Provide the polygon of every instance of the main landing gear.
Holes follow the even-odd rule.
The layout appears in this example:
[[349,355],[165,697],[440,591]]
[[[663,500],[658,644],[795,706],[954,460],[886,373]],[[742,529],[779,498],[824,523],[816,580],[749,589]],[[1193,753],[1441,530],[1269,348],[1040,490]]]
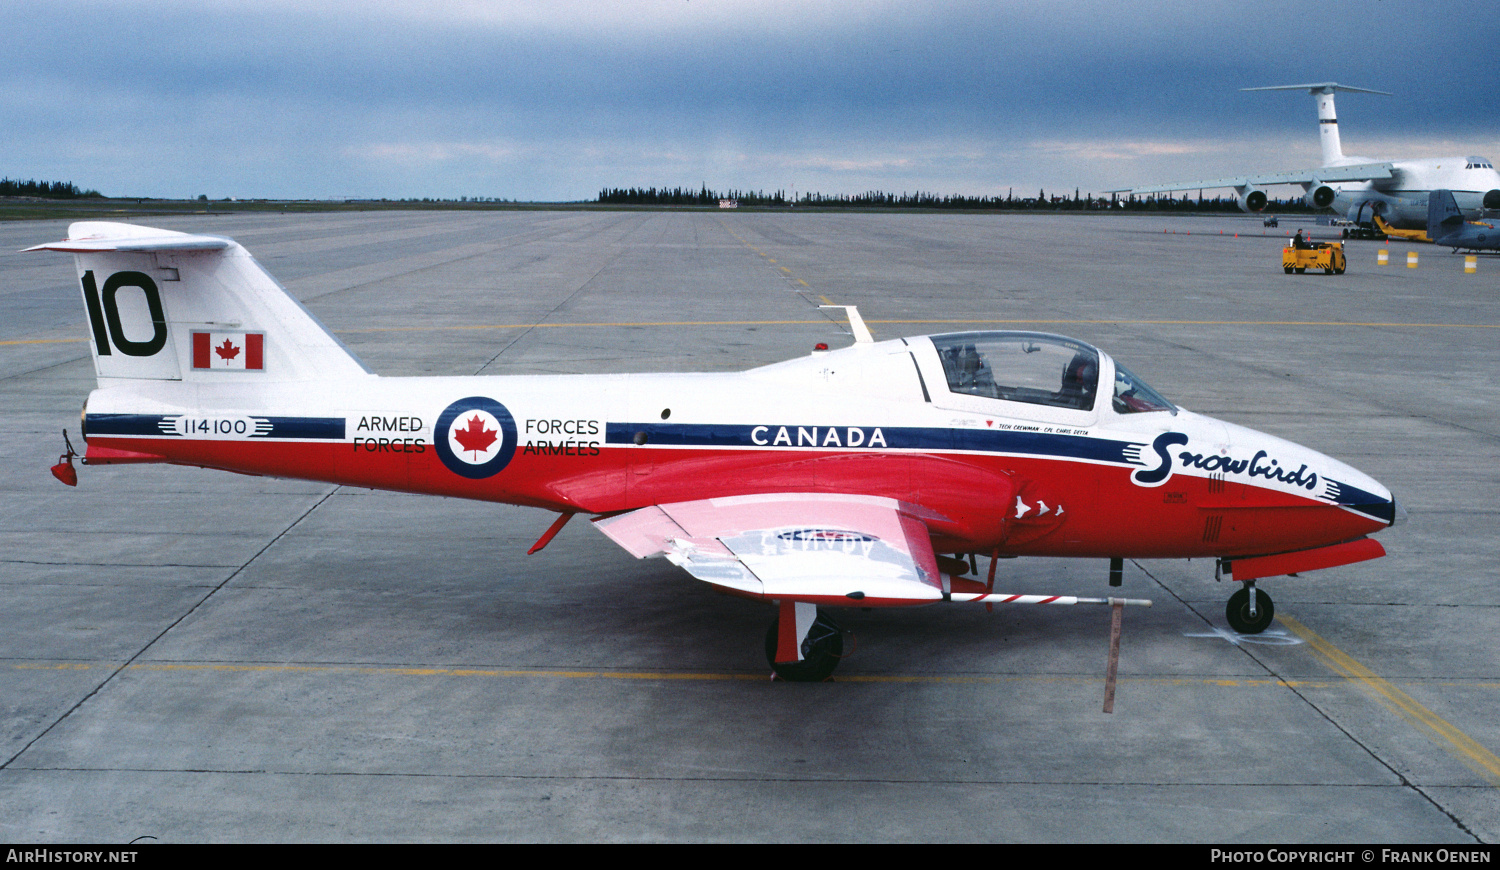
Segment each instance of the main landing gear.
[[1256,588],[1254,581],[1244,581],[1244,587],[1231,596],[1226,607],[1226,618],[1231,628],[1236,632],[1242,634],[1257,634],[1263,632],[1272,622],[1274,615],[1274,605],[1270,595]]
[[[776,677],[788,682],[822,682],[829,678],[844,655],[844,631],[826,615],[817,611],[816,605],[786,602],[778,607],[777,616],[772,622],[766,635],[765,648],[768,661]],[[804,635],[798,639],[797,626],[806,626]],[[785,637],[782,630],[785,619],[787,623]]]

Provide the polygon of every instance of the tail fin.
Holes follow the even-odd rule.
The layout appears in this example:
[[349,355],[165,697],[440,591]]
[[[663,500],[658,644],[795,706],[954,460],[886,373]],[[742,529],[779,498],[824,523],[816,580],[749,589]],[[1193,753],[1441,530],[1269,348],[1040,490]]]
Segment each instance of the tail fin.
[[1462,225],[1464,218],[1451,191],[1446,189],[1434,189],[1429,194],[1429,201],[1427,225],[1427,233],[1430,239],[1435,240],[1451,232]]
[[1334,94],[1338,91],[1390,95],[1386,92],[1347,86],[1331,82],[1249,88],[1242,88],[1243,91],[1305,90],[1315,98],[1318,108],[1320,136],[1323,166],[1338,165],[1347,161],[1342,151],[1335,106]]
[[88,316],[94,361],[101,387],[116,379],[165,380],[200,382],[308,381],[368,374],[368,369],[239,245],[228,238],[183,233],[112,222],[81,222],[70,224],[68,239],[27,249],[73,252]]

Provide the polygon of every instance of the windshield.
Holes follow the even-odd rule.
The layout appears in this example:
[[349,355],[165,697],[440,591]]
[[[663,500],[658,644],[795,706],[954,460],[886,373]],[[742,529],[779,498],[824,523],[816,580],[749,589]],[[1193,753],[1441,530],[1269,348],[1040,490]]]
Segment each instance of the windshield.
[[1000,400],[1080,410],[1092,410],[1097,392],[1099,364],[1097,351],[1085,344],[1061,337],[1029,333],[974,332],[931,336],[942,363],[950,391]]
[[1114,391],[1112,406],[1116,413],[1125,414],[1158,411],[1176,411],[1176,407],[1116,361]]

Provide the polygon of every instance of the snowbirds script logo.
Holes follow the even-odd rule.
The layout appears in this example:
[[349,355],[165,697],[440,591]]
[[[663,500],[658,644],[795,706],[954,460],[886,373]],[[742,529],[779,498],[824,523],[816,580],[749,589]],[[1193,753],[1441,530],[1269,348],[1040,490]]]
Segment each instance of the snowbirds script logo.
[[517,444],[517,430],[513,417],[501,403],[485,397],[469,397],[451,403],[436,420],[434,435],[435,449],[444,465],[455,474],[471,479],[485,479],[503,470],[514,455]]

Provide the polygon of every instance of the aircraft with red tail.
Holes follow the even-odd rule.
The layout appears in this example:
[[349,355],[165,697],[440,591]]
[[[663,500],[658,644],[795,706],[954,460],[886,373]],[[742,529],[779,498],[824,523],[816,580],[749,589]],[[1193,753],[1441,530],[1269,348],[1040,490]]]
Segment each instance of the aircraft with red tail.
[[[1125,558],[1214,558],[1220,572],[1243,584],[1226,606],[1228,622],[1239,633],[1262,632],[1273,619],[1273,604],[1257,580],[1381,557],[1385,550],[1370,536],[1405,516],[1387,488],[1348,465],[1295,443],[1179,408],[1102,351],[1080,340],[1030,331],[973,331],[874,341],[855,309],[847,308],[853,344],[737,373],[436,377],[375,376],[232,239],[105,222],[71,224],[68,239],[27,249],[74,253],[99,384],[83,405],[84,464],[164,463],[523,505],[560,514],[531,551],[544,547],[571,516],[585,513],[599,530],[637,557],[663,557],[718,590],[776,605],[765,648],[774,673],[789,680],[826,680],[843,653],[844,634],[819,608],[911,606],[943,602],[1074,604],[1145,604],[1135,600],[995,592],[995,561],[1023,555],[1108,559],[1115,586]],[[68,483],[71,446],[55,470]],[[991,558],[987,580],[978,579],[979,556]]]

